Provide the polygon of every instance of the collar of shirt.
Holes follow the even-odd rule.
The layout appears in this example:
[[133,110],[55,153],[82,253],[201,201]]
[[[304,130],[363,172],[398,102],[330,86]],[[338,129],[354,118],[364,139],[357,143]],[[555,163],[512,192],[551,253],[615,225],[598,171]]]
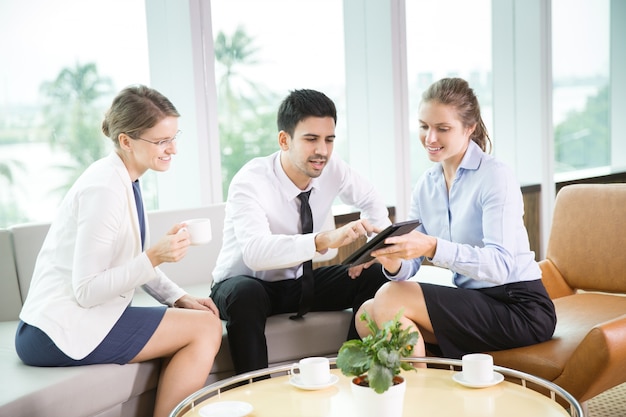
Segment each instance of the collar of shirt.
[[[470,140],[468,147],[462,160],[457,170],[456,177],[457,182],[463,174],[463,170],[477,170],[480,166],[483,160],[487,155],[482,150],[473,140]],[[441,175],[441,179],[443,182],[443,168],[441,163],[438,163],[438,167],[428,173],[438,179]]]
[[478,169],[485,154],[476,142],[470,140],[468,147],[459,167],[466,170],[474,170]]
[[274,161],[274,173],[278,182],[279,182],[281,191],[285,194],[286,198],[290,201],[296,199],[301,192],[310,190],[311,189],[318,189],[318,178],[312,178],[307,188],[304,190],[299,189],[287,175],[282,166],[280,160],[281,150],[275,154]]

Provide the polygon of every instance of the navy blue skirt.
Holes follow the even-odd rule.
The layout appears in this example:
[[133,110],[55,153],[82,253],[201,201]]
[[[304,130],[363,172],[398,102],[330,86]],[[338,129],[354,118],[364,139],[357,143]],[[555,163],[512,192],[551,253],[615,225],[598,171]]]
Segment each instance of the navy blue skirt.
[[102,342],[88,355],[84,359],[76,360],[71,358],[61,351],[47,335],[38,328],[20,321],[16,332],[15,343],[17,354],[25,364],[33,366],[47,366],[54,367],[112,363],[119,364],[129,363],[143,348],[154,333],[161,321],[167,308],[163,306],[151,307],[135,307],[129,306],[124,312]]
[[508,349],[535,344],[549,340],[553,335],[556,324],[556,315],[554,306],[541,280],[512,283],[483,289],[464,289],[420,283],[438,346],[427,346],[427,350],[433,355],[451,358],[461,358],[464,354]]

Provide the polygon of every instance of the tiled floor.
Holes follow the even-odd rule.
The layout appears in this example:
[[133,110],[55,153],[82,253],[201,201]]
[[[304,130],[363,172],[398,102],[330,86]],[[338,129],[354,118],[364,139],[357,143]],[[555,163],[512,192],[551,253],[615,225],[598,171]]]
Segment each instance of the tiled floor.
[[599,395],[587,401],[588,411],[588,417],[626,417],[626,384],[622,384]]

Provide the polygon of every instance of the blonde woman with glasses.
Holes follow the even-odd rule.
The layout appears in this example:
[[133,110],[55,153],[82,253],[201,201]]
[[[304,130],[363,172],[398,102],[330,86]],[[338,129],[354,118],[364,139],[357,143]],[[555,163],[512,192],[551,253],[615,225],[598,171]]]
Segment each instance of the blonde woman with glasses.
[[[179,113],[170,101],[156,90],[143,86],[131,86],[120,92],[105,115],[101,131],[114,142],[114,152],[92,164],[76,181],[63,200],[38,256],[29,292],[20,315],[21,320],[16,333],[16,350],[23,363],[34,366],[71,366],[108,363],[125,364],[163,358],[154,416],[165,417],[183,399],[203,386],[210,371],[221,342],[222,330],[217,309],[210,298],[196,298],[186,293],[168,278],[158,267],[163,262],[179,262],[185,256],[190,243],[184,224],[176,224],[155,243],[151,245],[138,180],[148,170],[167,171],[176,152]],[[172,307],[135,307],[131,305],[135,289],[141,286],[161,304]]]

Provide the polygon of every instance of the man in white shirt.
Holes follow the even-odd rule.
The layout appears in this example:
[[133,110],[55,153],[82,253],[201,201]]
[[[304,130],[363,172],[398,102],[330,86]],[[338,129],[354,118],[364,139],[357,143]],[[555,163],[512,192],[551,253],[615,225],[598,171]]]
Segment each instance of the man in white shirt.
[[[312,90],[294,90],[286,97],[280,106],[277,118],[279,151],[266,157],[255,158],[242,167],[230,184],[226,207],[223,245],[213,275],[214,283],[211,296],[220,311],[221,318],[226,320],[230,349],[236,372],[241,373],[268,367],[265,325],[267,316],[284,313],[298,313],[290,318],[299,319],[308,311],[353,309],[355,313],[363,302],[373,297],[378,288],[387,281],[378,262],[364,269],[363,265],[350,268],[340,265],[318,268],[310,272],[310,262],[315,254],[346,245],[362,236],[377,232],[391,224],[386,206],[372,185],[340,159],[331,157],[335,138],[336,110],[334,103],[325,94]],[[322,227],[336,197],[361,211],[361,218],[337,229],[322,232]],[[300,209],[306,206],[299,195],[309,191],[308,200],[313,221],[312,232],[307,231]],[[358,338],[353,319],[346,338]],[[307,283],[310,275],[313,284]]]

